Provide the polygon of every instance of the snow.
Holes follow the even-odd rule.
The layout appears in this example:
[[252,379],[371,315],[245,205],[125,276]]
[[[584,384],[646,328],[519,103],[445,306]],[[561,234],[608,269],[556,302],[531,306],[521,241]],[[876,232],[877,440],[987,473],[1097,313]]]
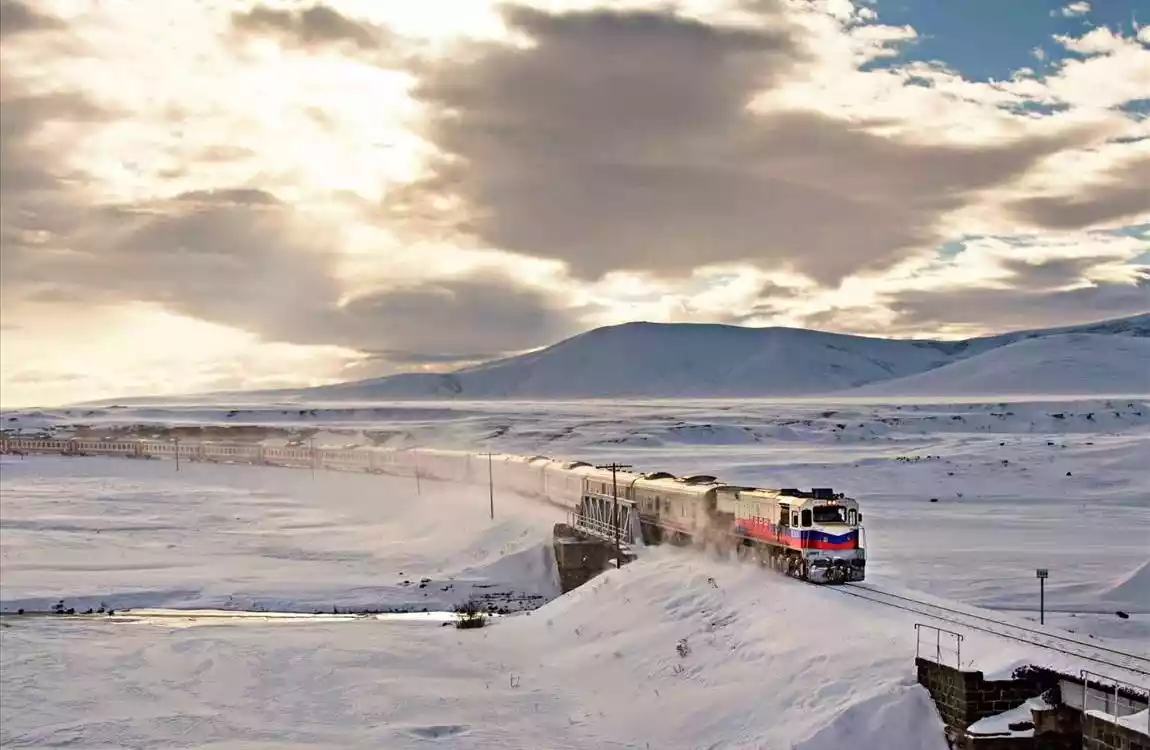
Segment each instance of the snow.
[[1140,566],[1119,578],[1110,586],[1098,594],[1100,600],[1123,603],[1138,602],[1146,603],[1150,601],[1150,559]]
[[1040,697],[1029,699],[1022,704],[999,714],[987,717],[972,724],[967,728],[967,734],[974,736],[989,736],[1034,737],[1033,724],[1030,728],[1013,730],[1009,725],[1032,721],[1032,711],[1052,708],[1052,706]]
[[487,492],[424,481],[417,496],[412,479],[324,472],[311,479],[307,471],[185,463],[176,474],[172,463],[105,458],[38,457],[4,462],[0,546],[3,562],[3,610],[49,608],[61,598],[80,611],[103,604],[118,609],[132,606],[328,611],[333,607],[449,609],[475,595],[491,595],[500,606],[520,607],[558,594],[547,536],[556,519],[554,509],[509,493],[496,494],[496,521],[489,520]]
[[1041,698],[1030,698],[1027,702],[1011,709],[977,721],[966,729],[966,734],[976,736],[1034,737],[1034,725],[1027,729],[1011,729],[1010,725],[1032,720],[1033,716],[1030,712],[1047,710],[1052,706]]
[[[745,566],[703,559],[684,550],[663,549],[535,612],[506,618],[476,632],[422,625],[365,622],[280,624],[271,635],[262,624],[182,627],[81,624],[60,620],[19,622],[4,630],[0,663],[5,675],[3,741],[5,745],[168,746],[418,748],[434,737],[460,748],[619,747],[792,747],[821,750],[843,747],[945,750],[941,725],[924,690],[916,685],[907,655],[910,621],[876,612],[865,627],[843,632],[835,623],[858,614],[847,599]],[[828,625],[815,628],[816,648],[787,625],[798,611]],[[685,637],[690,648],[680,657],[675,645]]]
[[928,371],[859,387],[852,392],[857,395],[886,396],[977,395],[981,394],[1008,395],[1052,394],[1059,395],[1096,394],[1150,394],[1150,338],[1091,334],[1064,334],[1016,342]]
[[1141,733],[1150,737],[1150,710],[1145,709],[1138,712],[1121,716],[1115,716],[1106,712],[1097,710],[1088,710],[1087,713],[1092,716],[1127,728]]
[[1128,728],[1138,731],[1150,737],[1150,710],[1144,710],[1128,715],[1117,717],[1116,723]]
[[[126,619],[4,618],[0,635],[2,745],[297,748],[308,747],[648,747],[944,749],[941,725],[925,691],[914,683],[915,615],[688,550],[648,547],[637,561],[557,598],[549,535],[562,509],[496,489],[496,520],[488,518],[487,488],[411,478],[250,466],[149,461],[29,456],[0,460],[0,608],[111,605],[133,608]],[[1150,405],[1140,400],[1064,399],[1005,402],[734,401],[501,403],[175,405],[7,412],[3,424],[30,432],[112,435],[125,431],[197,439],[206,427],[220,441],[230,426],[252,441],[459,448],[620,462],[767,486],[832,486],[861,500],[871,552],[867,583],[963,609],[992,608],[998,617],[1038,628],[1036,567],[1048,567],[1046,629],[1145,654],[1150,640],[1150,605],[1147,601]],[[1004,677],[1019,663],[1044,663],[1078,673],[1080,661],[973,631],[963,643],[963,661]],[[468,632],[440,626],[435,614],[473,595],[495,592],[513,608],[551,602]],[[422,620],[246,616],[230,620],[208,611],[177,621],[164,608],[328,613],[426,606],[432,613]]]

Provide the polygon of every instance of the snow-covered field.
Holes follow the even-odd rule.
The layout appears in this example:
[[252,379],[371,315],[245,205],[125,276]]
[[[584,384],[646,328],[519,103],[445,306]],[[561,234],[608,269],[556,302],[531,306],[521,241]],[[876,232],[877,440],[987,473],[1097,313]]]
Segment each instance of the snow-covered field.
[[[914,685],[915,616],[688,550],[652,549],[638,561],[534,610],[471,632],[417,622],[121,623],[9,618],[0,632],[0,742],[6,746],[293,748],[297,747],[728,748],[944,748],[940,727],[924,691]],[[129,429],[136,434],[176,434],[230,439],[216,424],[267,442],[314,437],[317,444],[434,445],[628,462],[643,470],[700,471],[759,486],[832,486],[860,499],[866,521],[872,582],[999,610],[1001,617],[1037,621],[1036,566],[1049,568],[1047,626],[1106,639],[1127,651],[1150,652],[1150,403],[1082,400],[1051,403],[690,402],[519,404],[253,405],[249,410],[172,406],[3,414],[5,427],[63,435]],[[547,541],[561,509],[497,492],[495,521],[489,520],[486,488],[377,476],[242,466],[216,466],[94,458],[27,457],[0,464],[0,601],[5,611],[66,602],[67,606],[268,608],[293,610],[445,608],[477,592],[498,595],[506,605],[556,594]],[[1051,662],[1051,655],[973,632],[964,644],[964,657],[991,671],[1025,658]]]
[[475,596],[488,595],[496,605],[519,607],[526,598],[553,598],[557,593],[547,541],[558,510],[508,493],[497,495],[497,519],[490,521],[487,488],[467,490],[437,482],[421,482],[418,495],[414,480],[358,474],[253,467],[182,463],[178,474],[170,462],[135,462],[117,458],[7,457],[3,464],[3,520],[0,526],[0,559],[3,563],[3,609],[47,609],[61,599],[73,608],[192,607],[331,612],[332,607],[367,609],[444,609]]

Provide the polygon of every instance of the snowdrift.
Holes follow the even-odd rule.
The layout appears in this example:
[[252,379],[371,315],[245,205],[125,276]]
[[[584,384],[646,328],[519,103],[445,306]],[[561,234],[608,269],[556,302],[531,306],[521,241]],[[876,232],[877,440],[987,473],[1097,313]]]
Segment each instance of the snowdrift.
[[[852,599],[767,573],[753,566],[713,560],[682,550],[649,547],[634,564],[612,570],[527,616],[512,617],[492,627],[491,642],[518,648],[525,653],[512,668],[527,681],[566,685],[594,683],[579,700],[607,739],[665,748],[725,747],[729,748],[792,747],[804,750],[837,750],[847,746],[869,750],[945,750],[942,725],[926,691],[916,684],[911,663],[913,639],[910,621],[842,628],[837,623],[861,621]],[[806,624],[795,629],[796,617]]]
[[856,388],[849,394],[863,396],[1014,396],[1046,395],[1061,396],[1100,394],[1150,394],[1150,339],[1096,334],[1065,334],[1017,342],[925,372]]

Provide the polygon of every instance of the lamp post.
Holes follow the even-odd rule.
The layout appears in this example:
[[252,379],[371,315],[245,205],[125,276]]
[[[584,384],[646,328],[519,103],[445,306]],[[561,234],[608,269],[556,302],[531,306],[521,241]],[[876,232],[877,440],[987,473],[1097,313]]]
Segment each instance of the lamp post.
[[1042,568],[1038,568],[1036,571],[1036,576],[1040,584],[1040,624],[1044,624],[1044,583],[1048,576],[1048,569]]

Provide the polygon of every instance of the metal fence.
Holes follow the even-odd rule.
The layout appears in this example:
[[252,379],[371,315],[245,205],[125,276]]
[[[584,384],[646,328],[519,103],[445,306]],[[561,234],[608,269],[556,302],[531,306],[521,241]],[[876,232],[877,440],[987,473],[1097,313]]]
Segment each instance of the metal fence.
[[956,669],[961,669],[961,644],[964,637],[959,633],[922,623],[916,623],[914,627],[916,635],[916,658],[922,658],[944,666],[952,666]]
[[1097,711],[1116,718],[1132,715],[1141,712],[1147,712],[1146,730],[1150,735],[1150,711],[1147,711],[1147,701],[1135,699],[1131,695],[1145,695],[1144,688],[1099,673],[1083,670],[1079,673],[1083,683],[1082,704],[1082,711]]

